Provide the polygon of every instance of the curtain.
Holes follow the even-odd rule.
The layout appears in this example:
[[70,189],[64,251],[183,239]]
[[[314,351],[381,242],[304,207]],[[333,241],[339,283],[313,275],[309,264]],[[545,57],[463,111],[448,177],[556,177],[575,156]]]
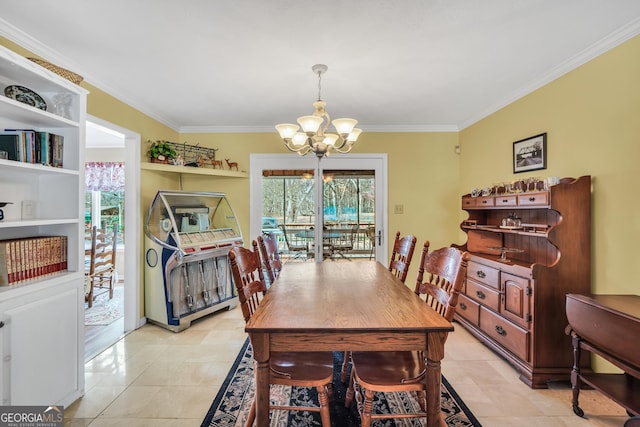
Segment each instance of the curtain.
[[85,169],[86,191],[125,191],[125,176],[124,163],[120,162],[89,162],[85,164]]

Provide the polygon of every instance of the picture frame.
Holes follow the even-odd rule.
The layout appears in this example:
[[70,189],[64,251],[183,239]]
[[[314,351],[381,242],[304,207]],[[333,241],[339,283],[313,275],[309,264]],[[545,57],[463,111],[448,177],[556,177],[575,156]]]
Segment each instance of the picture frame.
[[544,169],[547,167],[547,133],[543,133],[531,137],[516,141],[513,144],[513,172],[518,173]]

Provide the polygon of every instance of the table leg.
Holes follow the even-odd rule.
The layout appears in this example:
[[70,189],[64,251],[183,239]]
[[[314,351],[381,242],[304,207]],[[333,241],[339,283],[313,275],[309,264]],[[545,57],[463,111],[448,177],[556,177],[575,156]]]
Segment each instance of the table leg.
[[259,334],[255,333],[251,335],[251,342],[253,347],[255,364],[256,394],[255,398],[256,408],[256,421],[255,425],[258,427],[269,427],[270,392],[269,389],[270,376],[269,359],[269,338],[268,334]]
[[444,357],[444,344],[448,333],[435,333],[428,333],[427,340],[427,346],[426,375],[427,427],[441,427],[446,425],[443,418],[441,408],[441,361]]

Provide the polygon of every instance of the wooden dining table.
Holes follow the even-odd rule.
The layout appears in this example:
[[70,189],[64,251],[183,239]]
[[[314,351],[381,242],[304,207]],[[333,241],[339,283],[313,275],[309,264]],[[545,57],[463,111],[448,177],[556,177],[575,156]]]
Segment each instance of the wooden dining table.
[[288,351],[380,351],[423,350],[426,356],[427,426],[445,426],[440,407],[441,361],[444,356],[444,345],[447,333],[454,330],[452,324],[436,312],[378,262],[372,261],[352,262],[292,262],[285,264],[280,274],[247,324],[246,330],[250,337],[256,363],[256,419],[258,427],[269,426],[269,352]]

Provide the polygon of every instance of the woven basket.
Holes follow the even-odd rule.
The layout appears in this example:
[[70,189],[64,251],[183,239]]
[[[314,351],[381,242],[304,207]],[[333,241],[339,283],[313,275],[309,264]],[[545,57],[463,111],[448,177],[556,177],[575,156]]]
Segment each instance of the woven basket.
[[73,72],[63,68],[50,63],[47,61],[36,58],[30,57],[26,58],[45,68],[76,84],[80,84],[83,79],[83,77]]

